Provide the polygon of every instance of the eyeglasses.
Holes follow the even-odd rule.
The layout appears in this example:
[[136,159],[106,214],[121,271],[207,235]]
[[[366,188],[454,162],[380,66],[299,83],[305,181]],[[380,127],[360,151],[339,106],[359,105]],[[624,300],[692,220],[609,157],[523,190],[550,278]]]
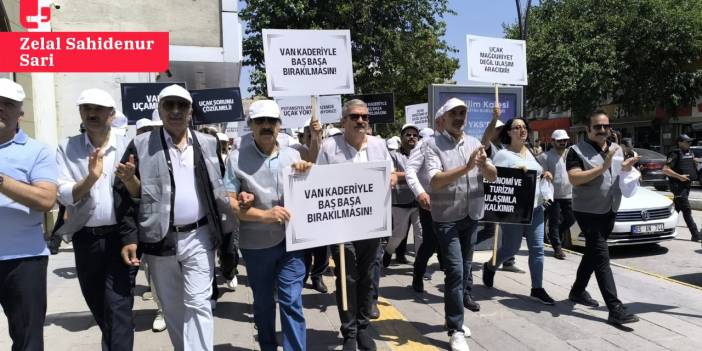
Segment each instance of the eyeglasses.
[[353,121],[357,121],[360,119],[364,121],[369,121],[369,115],[367,114],[349,114],[348,117]]
[[271,124],[276,124],[279,120],[278,118],[270,117],[261,117],[253,119],[253,122],[258,125],[262,125],[266,123]]
[[597,125],[593,125],[591,128],[595,130],[609,130],[611,127],[611,125],[607,124],[595,124]]
[[511,127],[510,130],[515,131],[527,130],[526,126],[523,126],[519,125],[517,126]]
[[172,110],[177,107],[180,110],[184,110],[190,108],[191,105],[189,101],[178,99],[180,100],[166,100],[162,102],[162,107],[167,110]]

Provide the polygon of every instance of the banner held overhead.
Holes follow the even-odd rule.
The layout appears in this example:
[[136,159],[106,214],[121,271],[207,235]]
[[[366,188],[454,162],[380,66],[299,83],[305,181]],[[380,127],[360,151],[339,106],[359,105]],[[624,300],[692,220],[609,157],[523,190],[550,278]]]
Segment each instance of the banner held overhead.
[[193,124],[197,125],[229,122],[242,121],[245,119],[241,98],[240,88],[236,87],[224,88],[195,90],[190,91],[193,101]]
[[344,94],[354,94],[353,72],[351,54],[351,42],[349,30],[294,30],[262,29],[268,96],[272,97],[285,96],[302,96]]
[[[275,99],[279,106],[281,111],[282,123],[282,128],[301,128],[305,126],[306,121],[312,117],[312,103],[309,97],[303,96],[301,97],[279,97]],[[339,122],[341,118],[341,97],[338,95],[333,95],[329,96],[321,96],[317,99],[318,103],[318,115],[319,119],[322,124],[333,123]]]
[[152,119],[153,111],[158,108],[158,95],[162,89],[173,84],[177,84],[185,88],[187,86],[183,83],[170,83],[121,83],[120,86],[122,102],[122,111],[128,119],[130,124],[135,124],[137,120],[143,118]]
[[528,85],[527,69],[526,62],[526,42],[522,40],[517,40],[467,35],[467,63],[468,79],[472,81],[491,83],[496,83],[518,85]]
[[369,124],[386,123],[394,123],[395,119],[394,110],[394,93],[380,93],[378,94],[367,94],[350,96],[348,99],[359,99],[363,101],[367,104],[369,112]]
[[421,104],[409,105],[405,106],[405,115],[406,123],[412,124],[416,126],[421,129],[429,126],[428,119],[428,103],[423,103]]

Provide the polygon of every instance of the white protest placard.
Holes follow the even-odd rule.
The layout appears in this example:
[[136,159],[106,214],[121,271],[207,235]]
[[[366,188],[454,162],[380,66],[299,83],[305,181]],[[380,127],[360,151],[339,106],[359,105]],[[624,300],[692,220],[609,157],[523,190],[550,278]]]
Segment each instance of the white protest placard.
[[405,115],[406,123],[413,124],[419,128],[420,130],[424,128],[428,127],[428,103],[423,103],[421,104],[409,105],[405,106]]
[[[282,121],[282,128],[302,128],[307,120],[311,118],[312,114],[311,107],[311,97],[305,96],[303,97],[279,97],[275,99],[279,106],[281,111]],[[339,122],[341,118],[341,110],[342,108],[340,95],[332,95],[330,96],[319,96],[317,100],[318,102],[318,118],[322,124]]]
[[235,138],[239,138],[244,135],[252,132],[250,128],[245,121],[241,122],[230,122],[226,124],[225,133],[228,137],[233,139]]
[[292,213],[291,219],[286,226],[286,250],[291,251],[359,240],[391,236],[392,227],[391,216],[391,197],[390,186],[391,164],[385,161],[337,164],[329,165],[314,165],[308,173],[293,173],[289,167],[283,170],[285,207]]
[[527,85],[526,44],[524,40],[517,40],[467,35],[467,63],[468,79],[472,81],[491,83],[495,83],[519,85]]
[[353,72],[351,54],[350,30],[295,30],[263,29],[262,34],[266,72],[268,95],[272,97],[285,96],[300,96],[346,94],[354,94]]

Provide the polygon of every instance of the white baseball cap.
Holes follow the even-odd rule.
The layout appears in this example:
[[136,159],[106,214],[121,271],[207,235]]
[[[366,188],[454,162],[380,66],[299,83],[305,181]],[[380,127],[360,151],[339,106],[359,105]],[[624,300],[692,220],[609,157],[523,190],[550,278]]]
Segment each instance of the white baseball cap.
[[323,132],[327,135],[324,137],[329,137],[337,135],[342,134],[342,132],[340,129],[333,127],[332,128],[328,128]]
[[179,97],[186,100],[192,104],[192,98],[190,94],[186,89],[181,86],[176,84],[171,84],[173,85],[168,86],[161,91],[158,96],[159,103],[163,99],[167,97]]
[[26,96],[22,86],[9,79],[5,78],[0,78],[0,96],[19,102],[22,102]]
[[400,140],[395,136],[392,137],[386,140],[386,144],[388,149],[392,150],[396,150],[399,149],[400,145]]
[[229,137],[226,134],[219,132],[216,134],[218,141],[224,141],[228,142],[229,141]]
[[419,131],[419,129],[416,125],[409,123],[405,124],[404,124],[401,129],[401,133],[404,132],[405,129],[409,128],[413,128]]
[[89,89],[82,91],[76,103],[79,106],[85,104],[91,104],[105,107],[109,107],[114,108],[116,104],[114,100],[110,94],[103,90],[99,89]]
[[504,123],[502,121],[498,119],[496,122],[494,129],[495,128],[499,128],[504,126]]
[[551,136],[552,139],[555,140],[565,140],[570,139],[569,136],[565,130],[561,129],[556,129],[558,130],[554,130]]
[[436,112],[434,118],[436,120],[441,117],[444,113],[444,110],[442,105]]
[[117,128],[125,128],[128,124],[128,118],[120,111],[116,111],[115,116],[115,117],[112,122],[112,127]]
[[430,128],[423,128],[419,133],[421,138],[426,138],[430,137],[434,135],[434,130]]
[[142,128],[147,127],[154,126],[154,125],[151,120],[150,120],[147,118],[142,118],[136,121],[136,129],[138,130]]
[[467,106],[464,101],[461,100],[457,98],[450,98],[442,107],[443,113],[445,113],[457,107],[463,107],[467,108]]
[[257,100],[252,103],[249,108],[249,118],[254,119],[263,117],[267,117],[276,118],[280,119],[280,109],[277,103],[273,100]]

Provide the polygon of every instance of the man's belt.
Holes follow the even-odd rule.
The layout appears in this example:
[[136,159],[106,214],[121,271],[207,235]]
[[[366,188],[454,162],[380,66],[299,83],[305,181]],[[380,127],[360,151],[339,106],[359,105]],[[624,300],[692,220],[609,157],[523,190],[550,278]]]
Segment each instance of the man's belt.
[[103,236],[107,234],[119,232],[119,226],[117,225],[106,225],[108,226],[88,227],[83,227],[81,230],[92,235],[97,236]]
[[178,233],[189,232],[194,230],[200,227],[204,226],[208,224],[208,220],[206,215],[196,222],[188,224],[180,225],[173,225],[170,227],[170,231]]

